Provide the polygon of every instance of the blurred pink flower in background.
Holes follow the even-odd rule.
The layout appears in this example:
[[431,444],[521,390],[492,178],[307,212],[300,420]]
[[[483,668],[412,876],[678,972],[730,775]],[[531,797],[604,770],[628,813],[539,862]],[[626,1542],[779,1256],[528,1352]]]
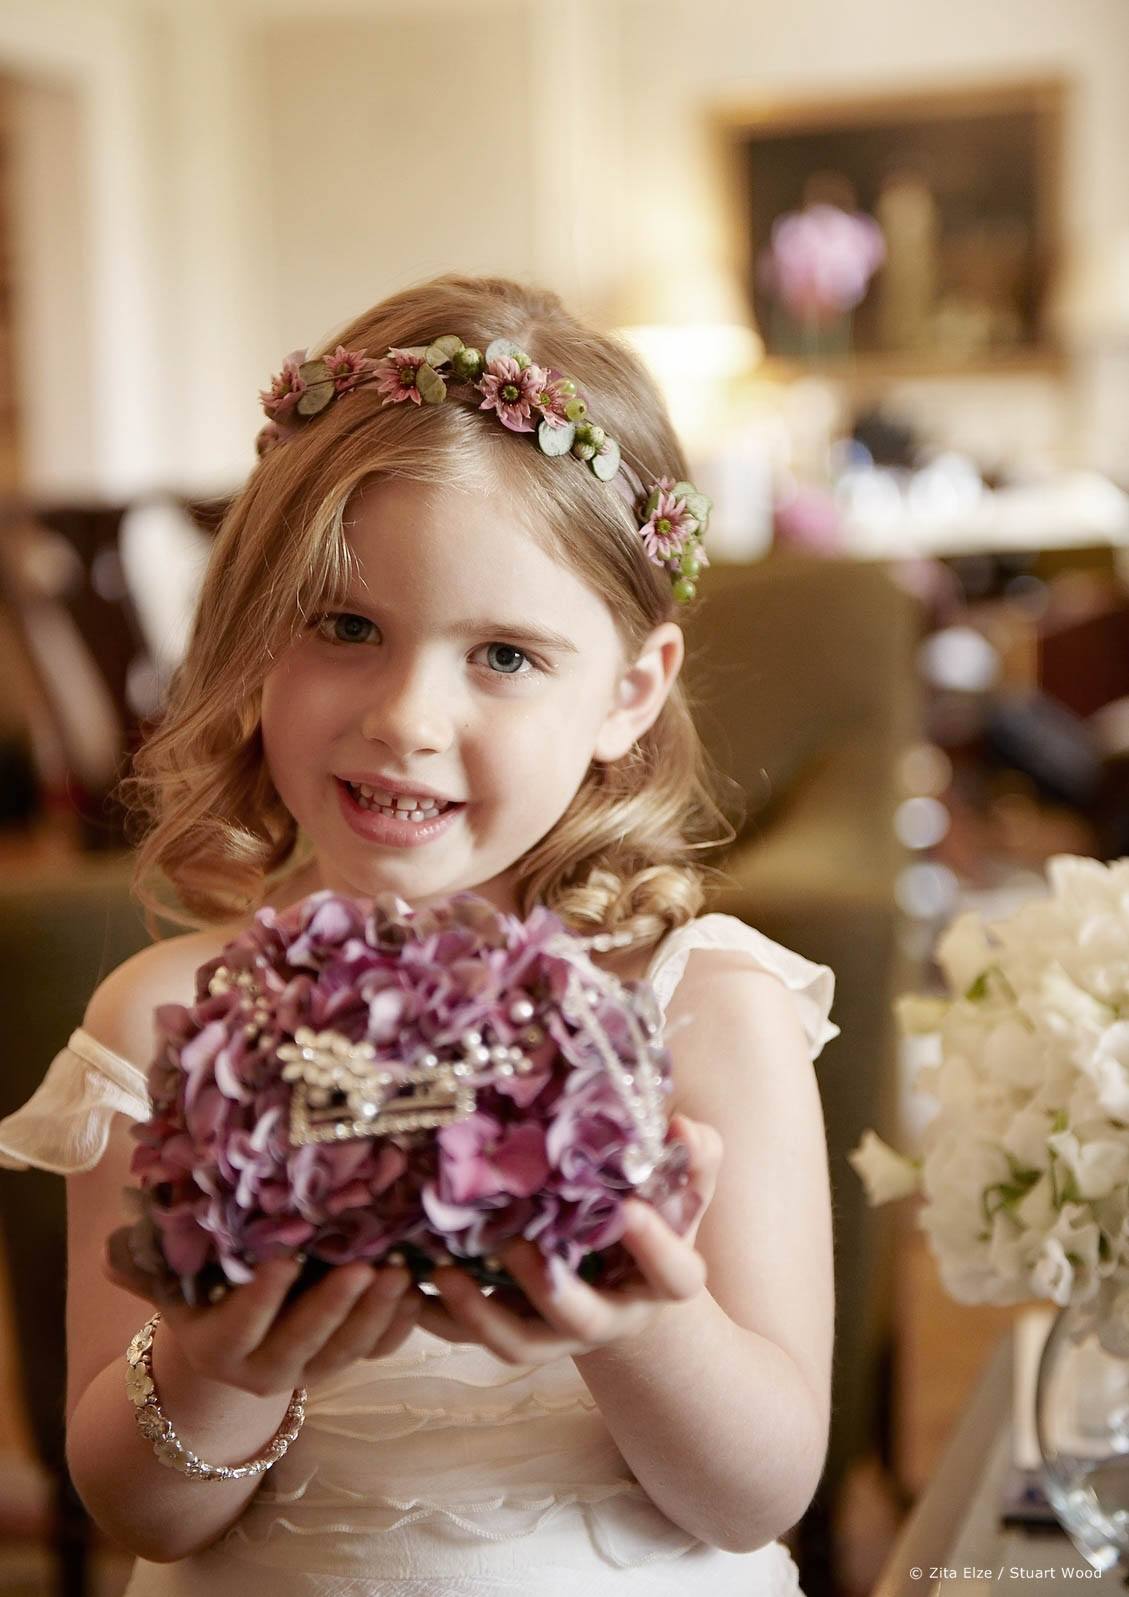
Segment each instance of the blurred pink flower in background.
[[769,246],[761,255],[760,270],[761,285],[792,315],[809,322],[831,321],[853,309],[863,300],[873,273],[884,263],[886,252],[884,237],[875,219],[861,212],[848,213],[837,207],[820,203],[776,217]]

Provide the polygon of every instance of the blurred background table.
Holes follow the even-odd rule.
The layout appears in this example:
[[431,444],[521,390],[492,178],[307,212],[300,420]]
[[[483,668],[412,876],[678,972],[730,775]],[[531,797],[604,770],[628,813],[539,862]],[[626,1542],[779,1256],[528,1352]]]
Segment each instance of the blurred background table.
[[1115,1570],[1099,1576],[1062,1531],[1003,1526],[999,1510],[1012,1457],[1014,1334],[1010,1329],[1001,1336],[932,1479],[899,1533],[875,1587],[872,1597],[974,1597],[1018,1597],[1035,1591],[1058,1594],[1079,1588],[1124,1591],[1123,1579]]

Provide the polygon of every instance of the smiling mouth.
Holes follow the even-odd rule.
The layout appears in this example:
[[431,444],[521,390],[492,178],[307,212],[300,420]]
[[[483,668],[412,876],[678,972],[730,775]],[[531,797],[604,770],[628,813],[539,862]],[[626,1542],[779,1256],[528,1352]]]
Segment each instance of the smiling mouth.
[[342,785],[358,807],[367,811],[380,813],[392,819],[418,823],[434,819],[448,810],[459,806],[451,801],[429,799],[410,805],[398,803],[391,805],[380,803],[372,793],[359,786],[342,780]]

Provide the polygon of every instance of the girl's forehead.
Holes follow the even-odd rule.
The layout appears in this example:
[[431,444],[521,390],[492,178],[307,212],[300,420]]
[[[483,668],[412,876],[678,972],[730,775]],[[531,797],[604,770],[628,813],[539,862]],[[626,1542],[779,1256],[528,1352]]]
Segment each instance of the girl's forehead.
[[344,519],[345,536],[352,552],[358,588],[375,602],[405,604],[433,616],[524,618],[585,642],[617,639],[612,611],[575,571],[535,537],[500,484],[474,491],[459,486],[382,478],[370,484],[351,501]]

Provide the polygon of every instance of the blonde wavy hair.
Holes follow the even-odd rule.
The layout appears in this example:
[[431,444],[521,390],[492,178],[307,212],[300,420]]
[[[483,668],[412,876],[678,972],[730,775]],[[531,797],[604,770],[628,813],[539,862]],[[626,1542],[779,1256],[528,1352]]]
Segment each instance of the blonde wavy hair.
[[[366,481],[382,476],[471,488],[500,473],[532,536],[608,602],[629,662],[635,659],[652,628],[679,615],[667,573],[647,560],[631,509],[620,494],[571,459],[552,459],[466,404],[384,406],[373,386],[345,394],[261,460],[229,507],[216,536],[185,657],[173,676],[160,721],[149,730],[120,789],[137,847],[133,889],[149,915],[197,929],[249,914],[312,855],[274,787],[264,757],[260,717],[262,682],[312,614],[341,601],[352,569],[343,523],[350,498]],[[679,678],[655,721],[627,756],[612,765],[594,761],[561,820],[517,862],[519,913],[544,903],[576,932],[627,932],[642,945],[699,913],[712,870],[694,855],[734,840],[725,807],[737,788],[715,768],[696,731],[688,689]],[[645,481],[688,471],[657,387],[631,349],[574,319],[555,294],[506,280],[449,274],[408,288],[362,314],[313,356],[341,344],[376,355],[451,331],[478,349],[503,336],[575,379],[589,400],[589,414],[619,441],[624,456]]]

